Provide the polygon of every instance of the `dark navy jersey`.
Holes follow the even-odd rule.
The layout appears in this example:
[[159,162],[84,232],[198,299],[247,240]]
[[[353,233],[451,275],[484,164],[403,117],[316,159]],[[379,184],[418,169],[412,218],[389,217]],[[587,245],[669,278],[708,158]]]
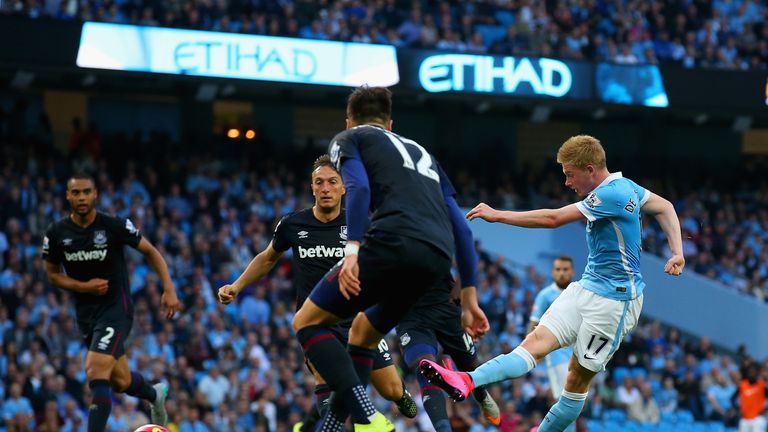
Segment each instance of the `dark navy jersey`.
[[97,212],[96,219],[86,228],[76,225],[69,216],[51,224],[44,238],[42,252],[42,258],[53,264],[62,265],[68,277],[84,282],[94,278],[108,279],[108,292],[102,296],[78,293],[74,293],[76,307],[79,320],[92,319],[94,315],[105,309],[113,310],[130,318],[133,310],[128,276],[123,249],[125,245],[136,248],[141,240],[141,234],[129,219],[118,218]]
[[438,166],[434,158],[418,143],[376,126],[362,125],[341,132],[332,139],[329,153],[340,172],[342,163],[346,158],[358,158],[363,162],[369,181],[371,204],[370,224],[368,234],[380,231],[417,239],[433,245],[449,256],[453,256],[454,246],[452,230],[442,190]]
[[344,255],[344,247],[347,239],[346,226],[346,215],[343,209],[337,218],[327,223],[319,220],[315,217],[311,208],[296,212],[284,217],[280,220],[275,229],[272,245],[277,252],[283,252],[292,248],[294,265],[293,274],[293,285],[296,290],[298,310],[317,283]]

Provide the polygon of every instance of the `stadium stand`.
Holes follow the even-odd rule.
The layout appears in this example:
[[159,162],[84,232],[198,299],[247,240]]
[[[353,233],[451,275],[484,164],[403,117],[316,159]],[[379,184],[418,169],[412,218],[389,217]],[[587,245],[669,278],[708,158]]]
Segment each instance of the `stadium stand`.
[[217,1],[138,1],[10,0],[0,3],[0,13],[25,15],[32,18],[95,21],[280,36],[386,44],[398,46],[511,55],[536,55],[631,64],[676,63],[687,68],[696,67],[741,70],[765,70],[768,66],[768,8],[765,3],[755,0],[699,0],[684,2],[665,0],[650,3],[636,0],[606,1],[565,0],[538,2],[527,0],[461,1],[335,0],[319,2],[311,0],[283,1],[272,0],[243,2],[233,0]]

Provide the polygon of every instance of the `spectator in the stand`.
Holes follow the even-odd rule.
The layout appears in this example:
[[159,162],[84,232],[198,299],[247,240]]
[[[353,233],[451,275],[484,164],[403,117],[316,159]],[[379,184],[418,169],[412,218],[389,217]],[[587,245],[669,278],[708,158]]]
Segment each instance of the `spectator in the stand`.
[[635,385],[633,381],[631,376],[628,375],[624,377],[622,385],[618,390],[617,393],[618,400],[624,409],[627,409],[639,399],[641,398],[640,392]]
[[710,385],[707,391],[707,399],[711,410],[710,417],[713,420],[721,421],[730,426],[735,426],[738,415],[733,406],[731,398],[736,391],[736,387],[727,380],[726,376],[715,370],[714,377],[714,383]]
[[6,423],[20,425],[24,424],[25,419],[30,422],[34,426],[34,414],[30,400],[22,395],[22,386],[17,382],[10,383],[10,385],[7,397],[2,406],[2,416]]
[[660,390],[657,398],[660,412],[663,413],[672,413],[676,411],[678,406],[678,393],[674,386],[674,381],[672,377],[665,377],[662,382],[662,389]]
[[220,369],[216,364],[210,367],[208,373],[199,381],[198,390],[205,398],[210,407],[218,407],[224,402],[226,395],[231,390],[231,385],[227,378],[220,373]]
[[655,424],[659,422],[660,416],[660,411],[656,401],[653,396],[651,388],[647,383],[640,386],[640,396],[630,403],[627,414],[628,419],[637,421],[641,423],[648,423]]
[[[205,6],[169,7],[165,2],[149,5],[146,0],[124,3],[78,5],[71,1],[51,0],[44,9],[34,3],[10,2],[0,3],[0,13],[23,14],[31,18],[50,16],[60,19],[81,19],[154,26],[158,25],[217,31],[374,43],[380,43],[461,51],[466,45],[474,52],[483,52],[489,44],[493,53],[503,54],[553,56],[600,61],[615,61],[628,64],[681,62],[687,67],[765,70],[768,63],[768,27],[761,25],[768,13],[765,2],[739,1],[735,7],[711,7],[707,2],[696,2],[682,7],[670,0],[655,2],[650,8],[641,2],[622,2],[620,7],[605,7],[599,2],[578,2],[532,5],[525,1],[510,8],[506,2],[474,2],[465,4],[449,2],[405,3],[393,1],[344,3],[340,1],[287,3],[261,2],[236,7],[228,0],[217,3],[217,7]],[[69,154],[76,154],[79,149],[98,158],[95,130],[84,131],[81,124],[74,126]],[[479,43],[477,29],[480,24],[489,32],[507,34],[503,42],[489,40]],[[627,51],[614,49],[618,43],[626,45]]]

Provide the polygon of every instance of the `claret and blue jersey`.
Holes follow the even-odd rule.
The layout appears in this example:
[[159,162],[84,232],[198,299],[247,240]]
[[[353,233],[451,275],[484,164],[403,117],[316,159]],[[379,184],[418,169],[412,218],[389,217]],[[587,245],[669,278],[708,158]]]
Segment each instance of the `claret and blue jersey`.
[[579,282],[584,288],[604,297],[619,300],[629,300],[641,296],[645,285],[640,270],[641,236],[640,210],[650,196],[650,192],[618,172],[609,175],[602,183],[583,200],[575,204],[587,220],[586,235],[589,254],[587,264],[582,278]]

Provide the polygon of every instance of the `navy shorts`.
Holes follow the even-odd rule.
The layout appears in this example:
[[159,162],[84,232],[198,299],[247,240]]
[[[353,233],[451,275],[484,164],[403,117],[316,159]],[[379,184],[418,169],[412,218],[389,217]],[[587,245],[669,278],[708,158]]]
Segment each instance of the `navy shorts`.
[[349,300],[345,299],[339,290],[338,277],[343,260],[331,269],[315,287],[310,295],[310,299],[321,308],[343,319],[355,316],[358,312],[363,311],[375,329],[383,334],[388,333],[405,315],[421,296],[431,287],[436,286],[440,278],[449,272],[451,261],[442,251],[427,243],[411,238],[378,232],[367,236],[361,246],[358,257],[361,292]]
[[85,343],[88,347],[89,351],[110,355],[117,359],[121,358],[125,353],[125,342],[132,328],[132,319],[128,319],[123,317],[112,320],[104,319],[99,319],[92,323],[78,323],[81,332]]
[[441,346],[443,353],[450,356],[460,370],[472,370],[477,357],[476,350],[472,339],[464,330],[461,323],[461,308],[453,303],[447,302],[439,304],[413,308],[397,326],[396,330],[405,361],[411,367],[415,367],[416,361],[424,355],[431,354],[436,358]]

